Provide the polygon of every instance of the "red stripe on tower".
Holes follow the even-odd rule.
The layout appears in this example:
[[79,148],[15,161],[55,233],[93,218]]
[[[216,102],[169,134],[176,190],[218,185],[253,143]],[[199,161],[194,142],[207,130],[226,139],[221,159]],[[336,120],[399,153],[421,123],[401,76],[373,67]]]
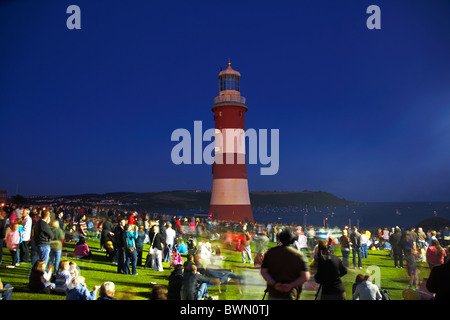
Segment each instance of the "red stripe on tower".
[[240,95],[240,73],[231,68],[231,63],[228,63],[228,68],[219,73],[219,96],[215,97],[213,108],[216,132],[215,137],[215,160],[213,166],[213,181],[211,198],[210,203],[210,212],[214,218],[219,220],[246,221],[254,221],[250,201],[245,156],[245,114],[247,110],[244,97]]

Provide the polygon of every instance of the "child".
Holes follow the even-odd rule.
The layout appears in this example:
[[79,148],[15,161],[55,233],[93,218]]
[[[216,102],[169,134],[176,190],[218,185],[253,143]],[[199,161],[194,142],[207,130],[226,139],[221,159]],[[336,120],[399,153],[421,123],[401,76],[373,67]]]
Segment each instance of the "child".
[[100,288],[100,286],[94,286],[94,290],[91,291],[87,289],[86,283],[85,282],[85,278],[81,276],[78,276],[73,279],[71,284],[68,289],[66,297],[66,300],[95,300],[97,295],[97,293]]
[[85,241],[85,238],[81,236],[80,237],[80,238],[76,245],[73,253],[73,257],[82,259],[85,258],[89,258],[91,257],[91,253],[88,246]]
[[72,279],[78,276],[79,274],[79,269],[76,263],[71,261],[70,263],[69,261],[69,266],[70,278]]
[[59,265],[58,269],[55,276],[55,292],[57,293],[66,294],[68,285],[73,279],[71,275],[70,265],[68,260],[62,260]]
[[19,225],[17,222],[13,224],[11,229],[7,234],[6,239],[5,237],[6,246],[10,251],[12,255],[12,265],[8,265],[7,268],[13,268],[18,265],[19,265],[18,249],[20,242],[20,238]]
[[32,269],[29,280],[29,290],[32,292],[42,292],[44,289],[48,294],[55,288],[55,284],[50,281],[52,273],[53,267],[54,266],[50,265],[47,272],[44,271],[46,265],[45,260],[39,258],[35,263]]

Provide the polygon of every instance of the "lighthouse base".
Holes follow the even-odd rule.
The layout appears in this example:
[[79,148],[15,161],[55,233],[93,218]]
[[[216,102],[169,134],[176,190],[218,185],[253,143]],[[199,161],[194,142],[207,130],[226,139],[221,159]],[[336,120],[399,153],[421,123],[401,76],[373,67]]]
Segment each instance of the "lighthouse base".
[[221,220],[241,222],[254,222],[253,213],[252,215],[251,205],[247,204],[248,205],[210,205],[209,211],[212,215],[212,218],[216,220]]

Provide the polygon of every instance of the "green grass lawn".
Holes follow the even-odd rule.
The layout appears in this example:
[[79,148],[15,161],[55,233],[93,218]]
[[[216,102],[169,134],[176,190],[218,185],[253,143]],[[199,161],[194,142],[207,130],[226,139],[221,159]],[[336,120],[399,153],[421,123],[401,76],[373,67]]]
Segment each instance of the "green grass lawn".
[[[87,238],[87,242],[93,254],[92,260],[83,260],[70,258],[74,247],[73,243],[65,244],[64,250],[67,254],[67,259],[76,262],[80,269],[81,275],[85,277],[88,288],[92,291],[93,285],[100,285],[106,281],[113,281],[116,286],[116,297],[120,300],[149,300],[153,284],[167,285],[170,272],[168,263],[163,263],[164,271],[160,272],[138,267],[138,276],[126,275],[117,273],[117,266],[111,263],[104,252],[99,251],[99,240]],[[230,284],[223,286],[220,295],[216,286],[210,286],[209,291],[210,295],[220,300],[261,300],[264,294],[265,283],[259,273],[259,269],[249,264],[243,264],[239,252],[231,249],[222,249],[222,254],[226,257],[223,267],[232,269],[235,273],[244,277],[243,294],[239,294],[235,284]],[[369,266],[379,266],[379,277],[381,281],[381,288],[389,290],[393,300],[401,300],[403,291],[408,288],[408,277],[405,269],[395,268],[393,260],[387,251],[369,251],[369,257],[363,260],[363,269],[348,269],[348,274],[342,278],[346,289],[347,299],[351,299],[351,289],[357,273],[366,274]],[[9,283],[14,287],[13,300],[64,300],[66,296],[40,293],[29,293],[27,287],[28,281],[27,277],[31,264],[22,264],[13,269],[6,268],[12,261],[10,251],[3,247],[3,262],[0,266],[0,276],[4,285]],[[301,300],[314,300],[315,291],[305,288],[302,293]],[[430,269],[424,264],[419,264],[420,278],[428,277]],[[148,244],[144,248],[144,262],[149,248]],[[340,246],[335,246],[336,255],[340,256]],[[275,246],[272,242],[269,246]]]

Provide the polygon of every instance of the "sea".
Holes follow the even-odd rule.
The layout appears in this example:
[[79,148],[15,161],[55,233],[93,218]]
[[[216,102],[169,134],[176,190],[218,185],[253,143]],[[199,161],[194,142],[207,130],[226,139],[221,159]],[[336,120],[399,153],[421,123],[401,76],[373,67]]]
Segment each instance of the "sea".
[[[438,217],[442,217],[450,220],[450,202],[368,202],[357,205],[341,206],[275,207],[252,207],[254,221],[262,223],[269,223],[307,225],[334,227],[356,226],[360,229],[387,227],[390,228],[395,226],[406,227],[416,226],[421,221],[427,218]],[[181,210],[164,210],[164,212],[172,215],[183,216],[192,216],[197,213],[203,212],[207,212],[208,208],[197,208],[199,209]]]

